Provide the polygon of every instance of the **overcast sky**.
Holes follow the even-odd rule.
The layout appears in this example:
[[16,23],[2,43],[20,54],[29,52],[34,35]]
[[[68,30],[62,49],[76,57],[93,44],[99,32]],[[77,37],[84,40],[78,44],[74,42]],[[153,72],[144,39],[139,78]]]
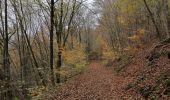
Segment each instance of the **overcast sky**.
[[92,4],[94,0],[88,0],[87,3],[91,4],[91,2]]
[[95,0],[88,0],[89,3],[91,3]]

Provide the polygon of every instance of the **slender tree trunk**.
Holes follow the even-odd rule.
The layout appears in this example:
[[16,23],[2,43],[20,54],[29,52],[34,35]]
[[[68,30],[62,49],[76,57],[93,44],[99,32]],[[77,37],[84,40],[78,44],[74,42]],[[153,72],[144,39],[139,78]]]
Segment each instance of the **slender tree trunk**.
[[[61,38],[63,31],[63,4],[64,4],[63,0],[61,0],[60,7],[60,16],[59,29],[57,37],[58,36],[57,40],[58,42],[58,58],[57,65],[57,69],[59,72],[62,64],[62,36]],[[56,78],[58,84],[59,82],[60,84],[60,75],[58,72],[56,76],[57,80]]]
[[0,0],[0,19],[2,27],[2,33],[1,33],[3,40],[5,38],[4,35],[4,30],[5,32],[4,25],[3,15],[2,6],[2,1]]
[[146,1],[147,0],[143,0],[146,8],[149,13],[150,16],[156,30],[157,36],[159,38],[161,38],[160,35],[161,37],[159,29],[156,23],[156,21],[153,14],[150,9]]
[[[57,68],[57,69],[59,72],[62,64],[62,53],[59,49],[58,55]],[[60,74],[58,72],[56,76],[57,80],[56,79],[57,83],[58,83],[62,82],[60,80]]]
[[168,4],[168,0],[163,0],[165,7],[165,14],[167,22],[167,38],[169,38],[170,36],[170,12]]
[[12,98],[12,93],[10,83],[11,83],[10,76],[10,63],[9,59],[8,44],[8,40],[9,42],[8,35],[8,26],[7,13],[8,7],[7,9],[8,4],[7,6],[7,0],[5,0],[5,32],[4,47],[4,63],[3,61],[4,65],[4,71],[5,75],[4,79],[7,84],[6,85],[7,92],[5,93],[6,97],[7,100],[11,100]]
[[53,61],[54,56],[53,51],[53,38],[54,24],[54,0],[51,0],[51,24],[50,37],[50,62],[51,76],[51,81],[54,86],[55,84],[54,74]]

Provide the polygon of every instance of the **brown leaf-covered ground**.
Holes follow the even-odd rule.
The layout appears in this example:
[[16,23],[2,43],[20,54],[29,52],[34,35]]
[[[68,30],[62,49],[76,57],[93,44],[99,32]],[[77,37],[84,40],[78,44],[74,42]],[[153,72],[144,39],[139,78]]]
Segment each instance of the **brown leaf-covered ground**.
[[83,74],[77,76],[73,79],[69,81],[64,85],[63,85],[58,93],[51,99],[58,100],[121,100],[130,98],[132,97],[126,96],[123,94],[128,94],[123,91],[124,86],[126,83],[126,82],[123,77],[117,76],[113,74],[113,71],[106,67],[101,65],[100,63],[95,61],[96,62],[92,62],[89,66],[84,72]]
[[[166,52],[170,50],[170,43],[168,43],[168,44],[160,46],[157,48],[153,49],[153,48],[155,44],[149,44],[138,52],[131,58],[129,64],[126,64],[123,70],[122,70],[117,74],[114,73],[114,68],[117,67],[118,62],[114,62],[112,67],[107,67],[102,65],[100,61],[92,61],[91,63],[83,73],[66,82],[66,84],[61,86],[56,93],[52,94],[50,95],[52,95],[51,99],[54,100],[153,100],[170,100],[170,98],[168,95],[164,95],[164,91],[167,90],[169,91],[169,86],[165,86],[165,82],[170,79],[168,74],[170,69],[170,59],[168,59],[167,54],[162,54],[162,51]],[[152,61],[148,61],[147,55],[151,55],[151,52],[155,52],[153,53],[159,52],[160,55],[157,57],[152,59]],[[153,99],[153,98],[157,98],[158,99]],[[163,77],[162,79],[162,75],[164,75]],[[165,77],[166,74],[166,79]]]

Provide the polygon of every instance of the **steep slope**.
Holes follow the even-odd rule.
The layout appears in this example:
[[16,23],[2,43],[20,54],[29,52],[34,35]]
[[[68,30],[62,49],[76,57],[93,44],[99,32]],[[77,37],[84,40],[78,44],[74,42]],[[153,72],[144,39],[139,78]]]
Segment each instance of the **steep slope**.
[[119,72],[119,75],[124,77],[125,79],[129,78],[131,80],[127,80],[130,82],[126,82],[129,84],[126,84],[124,90],[130,93],[131,93],[132,97],[138,96],[137,95],[137,94],[142,96],[141,100],[142,99],[161,99],[166,100],[170,99],[170,60],[168,57],[170,53],[170,39],[168,39],[160,43],[157,43],[149,44],[132,57],[129,64],[126,65],[123,70]]

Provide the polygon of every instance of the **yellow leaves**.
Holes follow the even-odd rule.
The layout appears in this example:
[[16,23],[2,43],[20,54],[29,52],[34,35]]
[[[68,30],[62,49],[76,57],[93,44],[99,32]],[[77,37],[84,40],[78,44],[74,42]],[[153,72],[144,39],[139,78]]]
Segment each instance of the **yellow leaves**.
[[123,16],[119,16],[118,19],[118,20],[121,24],[126,25],[127,23],[126,24],[126,20]]
[[[81,71],[85,66],[87,62],[86,61],[86,55],[84,51],[84,48],[81,46],[77,44],[73,50],[63,51],[63,55],[65,67],[70,67],[68,68],[72,67],[71,68],[74,73],[76,72],[76,73]],[[65,73],[64,71],[63,73]]]
[[84,52],[82,51],[85,51],[81,49],[83,48],[79,48],[77,47],[76,49],[69,51],[65,51],[63,52],[63,56],[65,60],[65,62],[69,63],[74,64],[84,59],[86,58],[84,57],[86,57]]
[[139,48],[143,46],[140,44],[137,45],[133,46],[129,46],[123,49],[126,53],[134,54],[141,49]]
[[139,30],[135,31],[134,35],[133,35],[127,38],[133,42],[138,42],[144,37],[145,33],[146,33],[144,29],[137,29]]
[[67,70],[59,70],[61,71],[55,70],[55,73],[62,75],[60,76],[65,76],[69,75],[69,71]]
[[112,51],[105,51],[107,52],[103,52],[103,56],[107,58],[114,58],[115,57],[115,53]]
[[86,61],[86,55],[84,51],[84,48],[78,44],[76,44],[74,49],[61,52],[63,53],[63,66],[60,70],[56,70],[55,73],[57,73],[61,75],[62,79],[67,80],[67,78],[73,77],[74,76],[80,73],[84,69],[87,62]]
[[139,41],[140,40],[140,36],[136,35],[134,35],[130,37],[127,38],[134,42]]
[[124,47],[124,51],[129,51],[133,48],[129,46],[125,48]]
[[97,40],[95,40],[98,45],[105,45],[103,38],[101,35],[98,35],[96,39]]
[[42,93],[46,88],[43,86],[36,86],[38,87],[30,88],[28,89],[29,93],[31,96],[32,97],[34,98],[41,95]]
[[103,50],[107,48],[107,43],[104,39],[102,35],[98,35],[95,41],[95,50],[99,52],[103,52],[100,50]]
[[139,29],[138,31],[140,35],[145,35],[146,31],[145,33],[145,29]]
[[141,8],[140,5],[141,7],[141,2],[143,1],[140,0],[118,0],[116,3],[116,4],[119,8],[122,13],[127,14],[132,14],[136,12],[137,10]]
[[132,45],[125,48],[124,49],[125,52],[129,52],[134,53],[142,48],[142,46],[141,42],[143,38],[144,38],[146,34],[145,29],[139,29],[133,33],[135,34],[127,38],[130,40],[131,44]]

